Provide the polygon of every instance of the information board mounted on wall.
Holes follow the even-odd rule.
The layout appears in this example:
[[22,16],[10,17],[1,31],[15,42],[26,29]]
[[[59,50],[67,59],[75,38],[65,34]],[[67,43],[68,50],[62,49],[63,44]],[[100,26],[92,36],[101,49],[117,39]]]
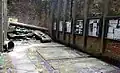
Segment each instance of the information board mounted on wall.
[[66,31],[67,33],[71,33],[71,23],[72,22],[68,21],[66,23]]
[[116,40],[120,40],[120,19],[109,19],[107,25],[107,38],[110,39]]
[[100,33],[100,19],[91,19],[89,20],[88,29],[88,36],[90,36],[99,37]]
[[84,24],[83,26],[83,20],[78,20],[76,21],[75,30],[75,34],[83,35],[83,28]]
[[62,32],[63,30],[63,21],[60,21],[59,24],[59,31]]
[[53,26],[53,30],[56,30],[56,22],[54,22]]

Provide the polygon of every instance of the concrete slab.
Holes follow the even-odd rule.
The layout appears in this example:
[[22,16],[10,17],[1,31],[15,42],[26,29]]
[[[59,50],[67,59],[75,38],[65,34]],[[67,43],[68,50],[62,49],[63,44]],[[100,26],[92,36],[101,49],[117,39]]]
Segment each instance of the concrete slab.
[[76,51],[69,49],[71,48],[65,47],[49,47],[45,48],[44,46],[44,48],[38,47],[37,52],[42,56],[46,59],[44,60],[57,59],[70,58],[84,57],[88,57],[88,55],[80,52],[81,53],[77,53]]
[[[19,45],[16,46],[13,51],[8,54],[10,57],[14,66],[15,73],[102,73],[100,72],[107,73],[119,73],[117,69],[119,68],[112,66],[97,59],[93,58],[88,58],[89,55],[85,54],[81,52],[77,53],[79,51],[71,50],[70,48],[66,47],[63,45],[55,43],[39,43],[29,42],[28,40],[29,45],[20,44],[18,43]],[[54,72],[55,71],[57,72]]]
[[41,73],[50,73],[48,69],[44,66],[43,62],[45,61],[39,56],[34,48],[31,48],[31,49],[27,51],[27,55],[31,62],[36,66],[36,70],[40,72]]
[[38,45],[42,47],[46,47],[57,46],[64,46],[64,45],[53,42],[49,43],[42,43]]
[[[11,56],[12,63],[14,66],[15,73],[27,73],[32,72],[33,73],[37,73],[39,72],[35,69],[36,67],[30,60],[27,56],[26,53],[27,48],[28,50],[29,45],[20,44],[18,43],[20,42],[15,42],[19,44],[19,45],[15,46],[15,47],[13,51],[9,53],[10,58]],[[22,44],[22,41],[21,42]]]
[[119,73],[120,71],[119,69],[106,63],[94,58],[81,58],[77,59],[73,59],[69,60],[71,59],[67,60],[57,60],[55,61],[56,60],[47,61],[51,64],[49,65],[53,65],[51,66],[54,67],[57,71],[58,69],[60,73]]

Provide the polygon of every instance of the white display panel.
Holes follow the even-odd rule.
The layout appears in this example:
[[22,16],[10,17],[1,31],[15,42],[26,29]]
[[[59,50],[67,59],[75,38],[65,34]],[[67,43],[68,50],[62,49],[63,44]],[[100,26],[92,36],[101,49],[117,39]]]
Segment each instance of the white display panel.
[[60,21],[59,24],[59,31],[62,31],[63,29],[63,21]]
[[99,23],[100,19],[93,19],[89,20],[89,26],[88,35],[90,36],[94,36],[98,37],[99,35]]
[[120,20],[116,19],[114,20],[109,20],[108,27],[107,38],[111,39],[120,40]]
[[66,32],[70,33],[71,31],[71,22],[66,22]]
[[82,34],[83,32],[83,20],[77,20],[78,23],[75,25],[75,33],[78,34]]
[[56,21],[53,25],[53,30],[56,30]]

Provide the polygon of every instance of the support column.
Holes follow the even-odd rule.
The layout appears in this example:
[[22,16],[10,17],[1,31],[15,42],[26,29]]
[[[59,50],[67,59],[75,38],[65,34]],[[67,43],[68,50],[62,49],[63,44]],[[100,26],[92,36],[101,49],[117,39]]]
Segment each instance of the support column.
[[101,42],[102,50],[101,48],[101,53],[104,53],[105,49],[104,45],[105,47],[105,20],[108,13],[108,6],[109,0],[105,0],[104,5],[103,18],[103,22],[102,33]]
[[61,8],[62,3],[61,5],[62,1],[60,0],[58,0],[58,4],[57,11],[57,19],[56,28],[57,26],[56,31],[56,37],[58,41],[59,39],[59,24],[61,11],[60,12]]
[[63,39],[64,41],[66,36],[65,33],[66,21],[67,9],[68,0],[64,0],[65,4],[64,2],[64,11],[63,24]]
[[7,34],[8,24],[7,11],[7,0],[3,0],[3,25],[4,35],[3,39],[4,37],[4,40],[7,40]]
[[87,22],[88,12],[88,8],[89,0],[85,0],[84,13],[84,29],[83,33],[84,39],[84,44],[83,48],[86,49],[87,43],[87,27],[88,29]]
[[0,0],[0,52],[2,52],[3,48],[2,44],[3,46],[3,33],[2,35],[3,27],[3,21],[2,23],[3,18],[2,20],[3,17],[2,12],[3,14],[2,10],[3,12],[2,8],[3,10],[2,6],[3,4],[3,0]]
[[75,29],[76,19],[76,12],[77,0],[75,0],[73,1],[72,14],[72,35],[73,37],[72,42],[73,40],[72,44],[75,44],[75,36],[76,38],[75,33],[74,31],[75,31],[74,27]]
[[49,33],[51,37],[53,37],[52,33],[53,35],[52,29],[53,31],[53,26],[54,22],[53,21],[54,9],[54,0],[50,0],[51,2],[51,6],[50,11],[51,9],[50,14],[50,24],[48,24],[49,29]]

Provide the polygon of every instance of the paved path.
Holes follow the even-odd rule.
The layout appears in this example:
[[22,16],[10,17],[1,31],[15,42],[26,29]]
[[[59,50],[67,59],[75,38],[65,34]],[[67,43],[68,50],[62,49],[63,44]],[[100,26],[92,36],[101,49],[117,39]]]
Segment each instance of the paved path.
[[15,73],[120,73],[120,69],[118,68],[101,61],[95,58],[93,58],[88,55],[81,52],[79,52],[70,48],[66,47],[63,45],[52,42],[50,43],[41,43],[33,41],[28,41],[30,42],[25,41],[21,42],[20,41],[16,41],[16,46],[13,51],[9,53],[9,55],[11,58],[12,62],[14,66]]

